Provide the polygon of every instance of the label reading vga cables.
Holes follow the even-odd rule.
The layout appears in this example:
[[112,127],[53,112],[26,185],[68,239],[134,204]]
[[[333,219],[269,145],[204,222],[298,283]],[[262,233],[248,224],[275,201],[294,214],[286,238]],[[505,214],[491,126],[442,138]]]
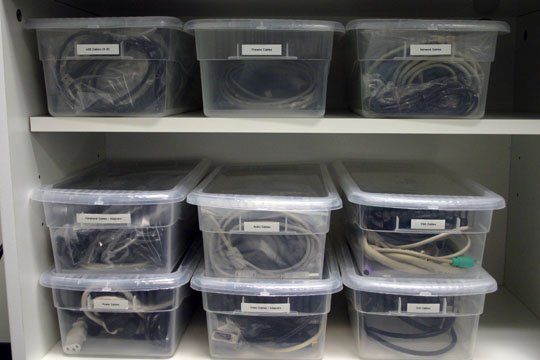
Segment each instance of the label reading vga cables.
[[119,44],[76,44],[76,56],[115,56],[120,55],[120,48]]
[[76,213],[76,219],[77,223],[82,224],[100,224],[104,225],[108,224],[117,225],[126,225],[131,224],[131,213],[119,214],[98,214],[80,213]]
[[407,306],[407,310],[405,310],[409,313],[439,313],[440,311],[440,304],[438,303],[429,304],[425,303],[408,303]]
[[430,56],[451,55],[452,53],[452,44],[410,44],[410,56]]
[[445,219],[411,219],[411,223],[410,228],[413,230],[444,230],[446,226],[446,222]]
[[243,225],[243,231],[248,232],[279,232],[280,230],[280,223],[278,222],[260,221],[258,222],[244,222]]
[[249,303],[241,302],[241,312],[252,313],[290,313],[290,303]]
[[92,299],[92,305],[93,309],[104,310],[129,310],[129,301],[126,299],[113,296],[103,296]]
[[241,56],[282,56],[282,44],[241,44]]

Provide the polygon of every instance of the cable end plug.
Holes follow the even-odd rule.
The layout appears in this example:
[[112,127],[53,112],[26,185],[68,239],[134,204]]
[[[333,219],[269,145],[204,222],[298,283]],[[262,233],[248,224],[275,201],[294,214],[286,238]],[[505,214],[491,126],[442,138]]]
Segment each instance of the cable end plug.
[[471,268],[475,266],[476,264],[474,259],[470,257],[462,256],[458,256],[460,257],[453,258],[452,261],[452,266],[460,268]]
[[80,353],[84,344],[86,340],[87,334],[87,325],[84,319],[79,319],[74,322],[70,331],[69,331],[63,344],[63,349],[66,354],[75,354]]

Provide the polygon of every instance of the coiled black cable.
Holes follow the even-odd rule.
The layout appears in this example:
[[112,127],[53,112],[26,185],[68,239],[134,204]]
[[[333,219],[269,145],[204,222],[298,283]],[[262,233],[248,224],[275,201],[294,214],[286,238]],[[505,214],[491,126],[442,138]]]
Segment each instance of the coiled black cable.
[[[176,89],[175,94],[186,86],[186,78],[179,72],[175,72],[175,78],[168,85],[166,72],[173,70],[167,68],[167,50],[164,39],[160,39],[158,31],[153,31],[149,37],[144,32],[136,35],[128,35],[103,31],[95,32],[85,30],[76,33],[67,38],[62,45],[54,69],[55,73],[53,77],[62,102],[70,109],[77,112],[122,114],[140,112],[162,111],[160,104],[164,103],[168,86],[172,86]],[[87,44],[106,43],[121,43],[124,54],[139,54],[142,60],[122,59],[70,59],[75,44]],[[181,66],[178,62],[174,66]]]

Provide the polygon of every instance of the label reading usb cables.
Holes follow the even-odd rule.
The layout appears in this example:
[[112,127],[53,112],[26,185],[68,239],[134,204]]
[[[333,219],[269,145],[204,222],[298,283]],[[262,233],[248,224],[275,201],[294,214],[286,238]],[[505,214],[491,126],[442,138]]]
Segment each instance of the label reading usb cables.
[[440,311],[440,304],[438,303],[429,304],[423,303],[408,303],[407,306],[407,310],[405,310],[409,313],[439,313]]
[[451,55],[452,53],[452,44],[410,44],[410,56],[430,56]]
[[76,219],[77,223],[82,224],[101,224],[126,225],[131,224],[131,213],[119,214],[98,214],[80,213],[76,213]]
[[260,221],[258,222],[244,222],[243,225],[243,231],[248,232],[279,232],[280,230],[280,223],[278,222]]
[[119,44],[76,44],[76,56],[116,56],[120,55],[120,48]]
[[290,313],[290,303],[249,303],[241,302],[241,312],[252,313]]
[[411,219],[411,224],[410,228],[413,230],[444,230],[446,226],[446,224],[445,219]]
[[241,56],[282,56],[282,44],[241,44]]
[[129,310],[129,302],[127,299],[110,296],[103,296],[92,299],[92,305],[93,309],[104,310]]

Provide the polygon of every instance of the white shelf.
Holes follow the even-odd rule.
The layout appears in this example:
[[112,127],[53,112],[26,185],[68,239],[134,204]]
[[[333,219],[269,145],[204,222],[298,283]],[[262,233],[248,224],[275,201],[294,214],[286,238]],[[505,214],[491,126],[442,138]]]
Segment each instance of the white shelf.
[[312,133],[405,134],[478,134],[535,135],[540,134],[540,118],[530,118],[517,116],[492,116],[482,119],[394,119],[364,118],[351,113],[330,114],[322,118],[229,118],[205,117],[200,113],[189,113],[181,115],[161,118],[145,117],[68,117],[34,116],[30,118],[30,131],[35,132],[61,132],[106,133],[120,132],[131,133]]
[[[487,295],[485,313],[481,318],[474,360],[540,360],[540,321],[513,296],[508,291],[503,289],[495,294]],[[358,358],[351,330],[348,323],[343,295],[341,294],[333,298],[332,312],[329,317],[326,343],[325,360],[357,360]],[[209,359],[205,320],[202,311],[198,311],[192,320],[185,334],[173,359],[192,360]],[[93,358],[67,356],[62,353],[61,347],[58,343],[42,360],[88,360]],[[95,358],[103,360],[108,358]]]

